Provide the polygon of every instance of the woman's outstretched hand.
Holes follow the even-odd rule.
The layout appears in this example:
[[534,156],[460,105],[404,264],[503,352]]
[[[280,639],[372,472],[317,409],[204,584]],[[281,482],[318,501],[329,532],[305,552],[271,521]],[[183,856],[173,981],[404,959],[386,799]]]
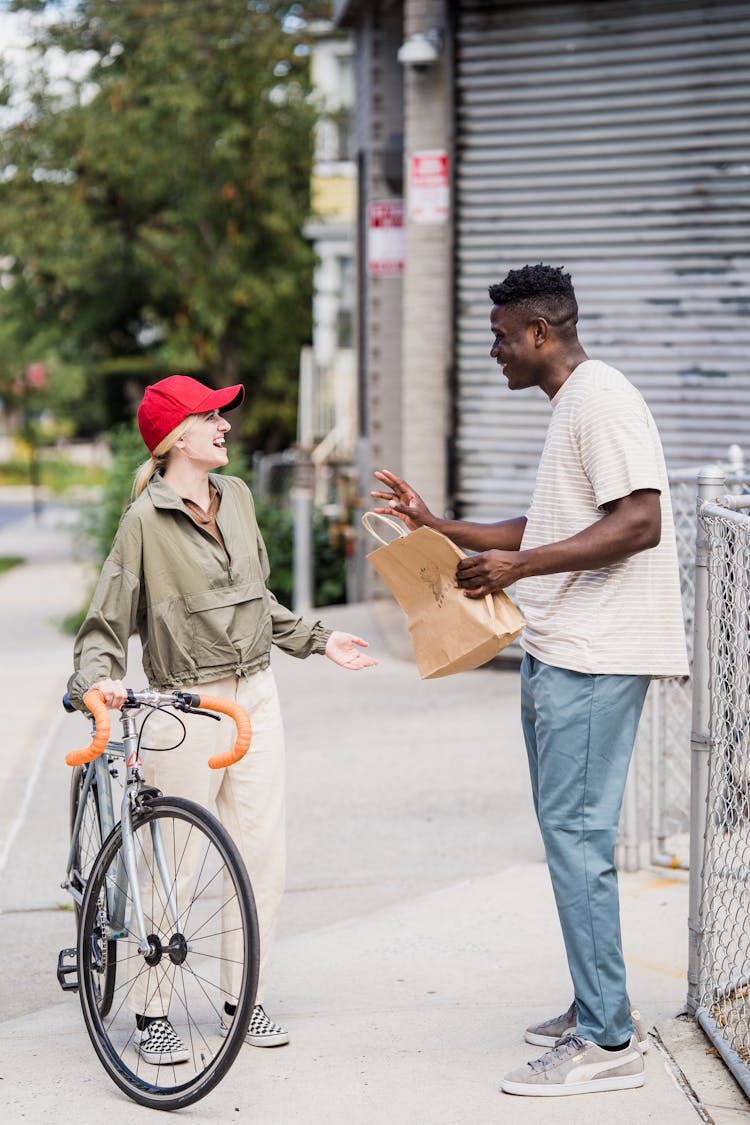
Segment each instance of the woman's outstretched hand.
[[333,631],[326,644],[325,655],[337,665],[350,670],[358,670],[377,665],[378,661],[361,650],[368,647],[368,642],[354,635],[339,631]]
[[403,480],[386,469],[374,473],[375,478],[392,490],[388,492],[372,491],[371,496],[388,501],[388,506],[373,509],[379,514],[396,516],[402,520],[411,531],[421,526],[432,526],[435,522],[435,518],[419,495]]

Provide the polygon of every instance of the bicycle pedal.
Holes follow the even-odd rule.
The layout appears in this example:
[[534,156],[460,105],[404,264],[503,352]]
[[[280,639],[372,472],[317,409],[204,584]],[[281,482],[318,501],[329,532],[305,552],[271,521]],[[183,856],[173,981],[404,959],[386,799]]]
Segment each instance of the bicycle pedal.
[[[57,978],[61,988],[64,991],[78,992],[79,987],[78,978],[77,952],[75,948],[66,948],[61,950],[58,956],[57,971]],[[70,980],[66,979],[74,973],[74,979]],[[72,958],[72,964],[69,962]]]

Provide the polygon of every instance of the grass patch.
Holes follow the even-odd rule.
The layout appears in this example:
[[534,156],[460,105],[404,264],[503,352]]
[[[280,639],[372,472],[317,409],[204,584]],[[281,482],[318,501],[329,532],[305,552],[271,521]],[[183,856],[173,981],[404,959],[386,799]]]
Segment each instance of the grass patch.
[[[100,468],[82,465],[61,457],[50,455],[44,451],[40,451],[38,463],[38,483],[57,496],[72,487],[101,485],[106,478],[106,471]],[[0,485],[5,486],[29,485],[31,481],[31,473],[29,461],[17,458],[0,464]]]
[[25,562],[25,558],[18,556],[0,556],[0,575],[16,566],[21,565]]

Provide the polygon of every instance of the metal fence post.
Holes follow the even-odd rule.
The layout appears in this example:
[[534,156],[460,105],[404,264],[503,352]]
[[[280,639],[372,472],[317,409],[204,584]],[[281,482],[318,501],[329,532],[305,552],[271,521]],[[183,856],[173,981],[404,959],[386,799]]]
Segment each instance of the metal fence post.
[[651,808],[650,812],[651,862],[656,858],[661,859],[666,855],[667,841],[663,815],[666,797],[665,771],[663,760],[662,709],[662,680],[653,680],[649,690],[651,694],[650,769],[650,796]]
[[313,467],[308,454],[301,450],[295,472],[296,481],[291,495],[294,525],[293,552],[293,611],[302,614],[310,611],[314,605],[314,553],[313,530]]
[[[693,1014],[699,1003],[700,910],[703,886],[703,869],[709,774],[710,712],[710,673],[708,628],[709,624],[708,602],[709,598],[708,542],[698,513],[696,536],[694,633],[692,683],[691,768],[690,806],[689,913],[688,920],[689,938],[687,1011]],[[726,477],[718,466],[709,466],[700,470],[698,477],[697,509],[699,514],[702,502],[716,498],[724,488]]]

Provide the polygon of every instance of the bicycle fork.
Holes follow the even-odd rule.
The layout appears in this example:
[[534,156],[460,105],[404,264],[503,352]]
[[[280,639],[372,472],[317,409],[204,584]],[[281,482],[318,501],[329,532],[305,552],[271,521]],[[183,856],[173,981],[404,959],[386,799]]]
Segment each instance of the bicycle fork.
[[[142,764],[138,751],[134,718],[126,714],[123,719],[124,727],[124,742],[126,749],[127,782],[123,796],[121,821],[122,825],[122,847],[127,880],[131,890],[133,915],[132,924],[138,938],[138,953],[144,956],[154,951],[147,930],[143,906],[132,822],[134,802],[138,795]],[[168,864],[160,827],[158,820],[153,820],[149,823],[154,859],[166,901],[166,910],[172,922],[174,931],[178,931],[178,915],[175,888],[176,877],[172,877]]]
[[[123,799],[122,822],[122,833],[123,853],[128,883],[131,890],[133,918],[132,923],[139,941],[138,950],[139,954],[149,954],[151,948],[144,915],[138,866],[135,851],[132,821],[132,805],[127,792]],[[174,929],[178,929],[178,916],[175,889],[175,881],[170,873],[160,827],[157,821],[149,825],[155,863],[166,901],[166,909],[172,921]]]

